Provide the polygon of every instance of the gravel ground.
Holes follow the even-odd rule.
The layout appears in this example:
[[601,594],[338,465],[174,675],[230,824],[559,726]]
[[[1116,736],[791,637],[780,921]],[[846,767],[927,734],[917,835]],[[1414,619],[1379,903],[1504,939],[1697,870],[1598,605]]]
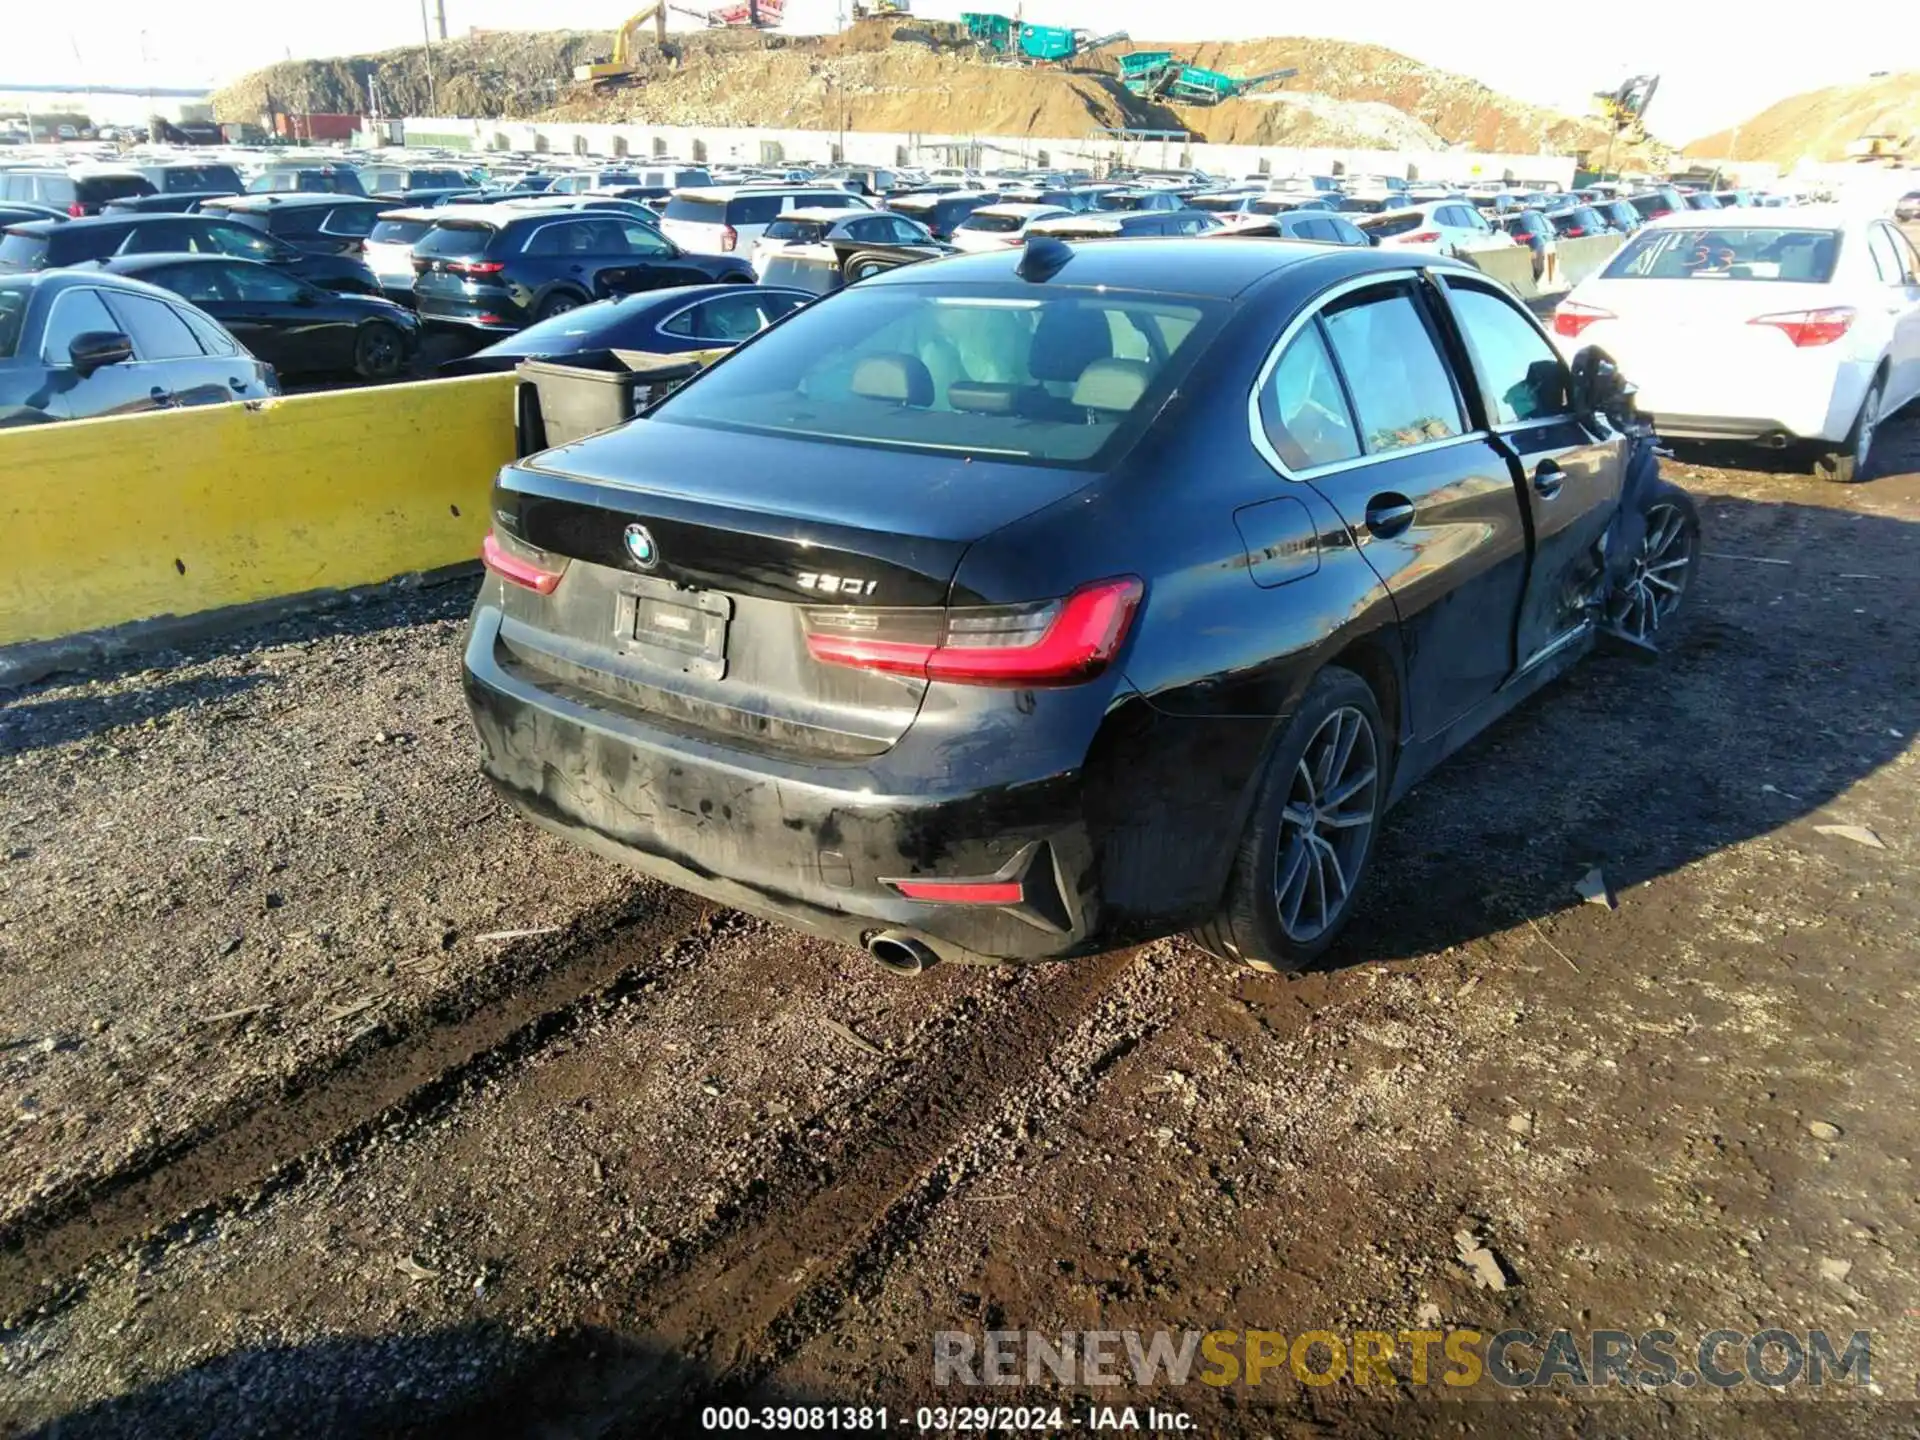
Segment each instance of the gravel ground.
[[[1886,430],[1880,479],[1851,488],[1688,461],[1670,468],[1702,501],[1709,551],[1680,641],[1660,660],[1601,654],[1462,753],[1393,813],[1367,903],[1326,967],[1296,981],[1236,973],[1177,940],[1061,966],[888,978],[858,955],[631,878],[514,822],[478,783],[455,672],[464,587],[405,594],[12,696],[0,716],[0,1317],[0,1431],[70,1435],[693,1434],[712,1401],[912,1405],[982,1398],[931,1386],[931,1334],[940,1330],[1508,1328],[1872,1329],[1875,1392],[1813,1404],[1545,1397],[1503,1406],[1441,1400],[1403,1375],[1389,1405],[1347,1382],[1035,1394],[1084,1417],[1091,1399],[1183,1410],[1202,1434],[1917,1432],[1915,994],[1920,422]],[[1465,1227],[1492,1248],[1508,1288],[1476,1289],[1452,1240]],[[1572,884],[1600,865],[1619,908],[1582,903]]]

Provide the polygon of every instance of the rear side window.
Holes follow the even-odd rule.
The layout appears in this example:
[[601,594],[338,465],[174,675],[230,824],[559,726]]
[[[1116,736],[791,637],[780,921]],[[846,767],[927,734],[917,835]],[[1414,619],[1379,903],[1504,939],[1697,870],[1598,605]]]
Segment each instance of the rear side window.
[[359,206],[344,206],[330,211],[320,228],[323,233],[350,238],[367,238],[377,220],[377,210],[363,205]]
[[192,311],[179,311],[180,316],[189,326],[202,348],[210,355],[223,356],[233,356],[241,353],[238,343],[206,315]]
[[1302,330],[1289,344],[1259,392],[1258,403],[1262,427],[1276,455],[1289,470],[1304,470],[1357,457],[1361,453],[1355,427],[1317,320]]
[[1447,280],[1450,299],[1496,425],[1506,425],[1563,414],[1568,408],[1564,369],[1552,347],[1530,322],[1502,298],[1471,284]]
[[229,165],[169,167],[149,173],[149,177],[164,194],[226,191],[238,193],[243,187],[238,171]]
[[1329,342],[1350,388],[1364,448],[1368,454],[1380,454],[1459,435],[1464,423],[1457,396],[1419,305],[1406,287],[1398,286],[1387,292],[1370,292],[1332,307],[1324,316]]
[[663,217],[668,220],[717,225],[726,222],[726,203],[717,198],[674,195],[669,201]]
[[0,235],[0,265],[22,270],[31,270],[40,268],[45,264],[48,244],[44,236],[7,232]]
[[1891,285],[1904,284],[1906,276],[1904,262],[1888,231],[1884,227],[1876,226],[1869,231],[1869,245],[1870,255],[1881,282]]
[[470,259],[483,254],[497,232],[492,227],[484,226],[437,224],[413,246],[416,257]]
[[150,361],[198,357],[203,354],[197,340],[179,312],[163,302],[144,296],[115,293],[109,297],[109,307],[119,315],[140,359]]
[[721,296],[696,304],[661,325],[661,331],[672,335],[731,344],[750,338],[793,308],[797,301],[790,297]]
[[1023,222],[1021,217],[1012,215],[994,215],[977,211],[966,218],[959,228],[977,232],[1008,233],[1019,230]]
[[75,203],[80,196],[74,181],[64,176],[33,176],[30,182],[35,192],[24,197],[61,209],[65,209]]
[[71,365],[70,350],[75,339],[84,334],[94,332],[120,332],[124,326],[105,308],[96,289],[68,289],[56,297],[46,325],[42,346],[42,358],[46,363],[57,366]]
[[117,253],[126,255],[192,252],[199,248],[196,242],[199,238],[198,228],[176,221],[158,221],[142,224],[133,228],[119,248]]

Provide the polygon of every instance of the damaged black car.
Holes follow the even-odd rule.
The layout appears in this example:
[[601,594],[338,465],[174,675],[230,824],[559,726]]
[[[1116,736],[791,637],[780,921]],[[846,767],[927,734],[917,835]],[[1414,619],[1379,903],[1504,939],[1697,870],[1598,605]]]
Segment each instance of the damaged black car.
[[1070,243],[1044,238],[1017,250],[906,265],[841,292],[757,336],[626,426],[525,458],[499,475],[463,668],[487,776],[520,812],[582,845],[705,896],[862,946],[890,970],[917,971],[939,960],[1042,960],[1186,930],[1219,955],[1262,968],[1299,969],[1330,946],[1352,911],[1388,807],[1451,752],[1562,673],[1609,631],[1654,648],[1678,615],[1698,556],[1698,520],[1686,495],[1664,482],[1620,376],[1596,354],[1568,367],[1513,295],[1466,265],[1438,257],[1302,244]]

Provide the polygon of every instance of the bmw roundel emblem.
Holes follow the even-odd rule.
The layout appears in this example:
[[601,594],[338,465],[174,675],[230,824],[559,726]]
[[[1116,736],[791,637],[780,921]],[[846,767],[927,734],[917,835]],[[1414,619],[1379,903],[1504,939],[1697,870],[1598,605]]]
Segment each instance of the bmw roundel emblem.
[[658,548],[654,537],[645,525],[635,523],[626,527],[624,538],[625,547],[632,560],[642,569],[652,570],[658,562]]

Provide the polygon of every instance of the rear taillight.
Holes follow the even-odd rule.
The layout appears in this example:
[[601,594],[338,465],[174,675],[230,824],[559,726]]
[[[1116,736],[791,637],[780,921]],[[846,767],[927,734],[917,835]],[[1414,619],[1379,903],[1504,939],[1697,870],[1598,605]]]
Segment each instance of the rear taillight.
[[892,880],[887,882],[905,898],[928,902],[958,904],[1015,905],[1025,900],[1023,884],[1019,881],[989,880],[949,881],[923,880]]
[[1850,307],[1831,307],[1765,315],[1752,319],[1748,324],[1774,327],[1784,332],[1797,349],[1825,345],[1841,339],[1847,332],[1856,317],[1856,311]]
[[1404,243],[1428,243],[1435,242],[1441,239],[1441,232],[1437,230],[1423,231],[1404,237]]
[[76,201],[70,204],[67,210],[67,214],[71,217],[76,218],[84,218],[87,212],[81,203]]
[[1022,687],[1079,683],[1100,674],[1118,653],[1140,603],[1144,586],[1137,577],[1123,576],[1083,586],[1062,599],[1018,605],[955,608],[947,610],[863,608],[807,609],[802,612],[809,653],[820,662],[963,684]]
[[1579,238],[1585,236],[1586,232],[1584,227],[1576,226],[1570,226],[1560,233],[1565,238]]
[[724,225],[721,231],[721,251],[730,253],[734,251],[738,244],[738,232],[730,225]]
[[1613,313],[1602,308],[1568,300],[1555,309],[1553,320],[1553,329],[1556,334],[1570,338],[1576,338],[1590,325],[1599,321],[1617,318]]
[[486,568],[509,582],[543,595],[552,594],[564,576],[568,563],[566,558],[540,550],[509,534],[490,529],[483,541],[481,555]]
[[447,266],[448,270],[453,273],[471,276],[484,276],[498,274],[506,268],[504,262],[484,261],[450,261]]

